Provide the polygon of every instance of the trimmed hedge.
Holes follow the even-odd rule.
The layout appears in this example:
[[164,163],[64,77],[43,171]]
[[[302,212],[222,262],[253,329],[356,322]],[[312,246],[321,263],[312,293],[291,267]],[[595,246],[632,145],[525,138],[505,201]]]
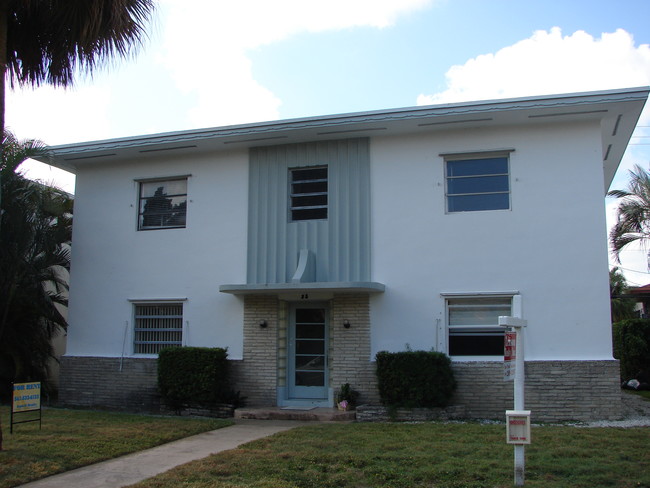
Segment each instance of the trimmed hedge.
[[378,387],[382,403],[387,407],[422,408],[444,407],[449,404],[456,385],[449,357],[440,352],[414,351],[398,352],[394,353],[383,351],[376,354]]
[[650,374],[650,319],[626,319],[613,324],[613,335],[614,355],[620,362],[621,379],[625,381],[636,378],[639,372],[645,371],[645,374]]
[[196,405],[208,407],[218,404],[241,403],[239,395],[232,390],[226,348],[173,347],[161,350],[158,359],[158,387],[163,400],[170,407],[178,410],[184,406],[191,405]]

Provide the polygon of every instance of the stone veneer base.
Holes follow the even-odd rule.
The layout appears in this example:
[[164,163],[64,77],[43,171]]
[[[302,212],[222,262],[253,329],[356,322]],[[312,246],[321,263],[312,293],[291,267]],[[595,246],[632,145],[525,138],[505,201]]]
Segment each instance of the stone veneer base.
[[[532,361],[526,363],[526,408],[532,411],[532,421],[548,421],[616,419],[621,417],[621,399],[619,383],[619,366],[617,360],[605,361]],[[148,358],[121,358],[65,356],[61,360],[61,382],[59,400],[62,405],[133,411],[160,412],[160,404],[157,388],[157,360]],[[454,362],[453,367],[458,385],[451,404],[463,409],[462,417],[503,419],[505,410],[513,408],[513,383],[503,381],[503,366],[501,362]],[[246,397],[250,393],[241,387],[252,383],[241,380],[249,369],[244,366],[247,361],[232,361],[235,388]],[[360,378],[369,383],[368,372],[374,370],[374,363],[366,363]],[[376,393],[364,392],[368,405],[378,404]],[[354,386],[355,371],[350,371],[338,381],[347,380]],[[275,405],[275,399],[268,398],[267,406]],[[262,399],[254,396],[256,405]]]

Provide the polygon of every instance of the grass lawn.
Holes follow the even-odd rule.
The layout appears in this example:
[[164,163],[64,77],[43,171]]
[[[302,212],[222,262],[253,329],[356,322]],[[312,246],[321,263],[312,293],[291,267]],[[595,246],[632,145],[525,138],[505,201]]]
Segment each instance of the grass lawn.
[[631,390],[627,390],[650,401],[650,391],[645,390],[637,391]]
[[[185,465],[133,486],[139,488],[169,488],[181,486],[185,488],[322,488],[400,488],[413,487],[446,488],[513,487],[513,447],[505,444],[505,425],[423,423],[419,424],[323,424],[303,427],[244,445],[240,448]],[[560,426],[545,426],[533,428],[533,444],[527,448],[526,486],[550,488],[650,487],[650,428],[584,428]]]
[[4,440],[3,445],[4,450],[0,452],[0,488],[7,488],[56,473],[145,449],[184,437],[230,425],[231,421],[225,420],[178,417],[160,417],[80,410],[48,409],[43,410],[42,430],[39,430],[38,422],[15,425],[13,434],[9,434],[9,408],[2,406],[0,412]]

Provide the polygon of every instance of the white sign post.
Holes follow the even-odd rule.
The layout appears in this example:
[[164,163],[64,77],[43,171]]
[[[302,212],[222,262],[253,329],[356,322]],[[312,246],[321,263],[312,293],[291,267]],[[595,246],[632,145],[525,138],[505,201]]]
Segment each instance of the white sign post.
[[[507,422],[514,421],[514,413],[519,414],[516,422],[521,422],[522,417],[527,416],[527,423],[530,424],[530,412],[524,410],[524,354],[523,331],[527,324],[526,320],[516,317],[504,316],[500,316],[497,321],[500,326],[512,328],[515,334],[514,338],[515,343],[510,353],[514,352],[514,361],[515,365],[514,378],[514,411],[507,411]],[[530,442],[530,434],[519,439],[508,438],[508,443],[514,444],[514,472],[515,486],[523,486],[525,477],[525,444]],[[505,380],[510,379],[511,372],[507,368],[504,376]],[[504,360],[506,357],[508,340],[506,337],[506,349],[504,352]]]

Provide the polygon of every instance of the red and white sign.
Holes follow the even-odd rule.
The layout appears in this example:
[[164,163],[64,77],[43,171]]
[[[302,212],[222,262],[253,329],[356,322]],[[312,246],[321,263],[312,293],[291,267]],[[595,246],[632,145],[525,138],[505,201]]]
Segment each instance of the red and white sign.
[[510,444],[522,445],[531,443],[530,411],[506,411],[506,431],[507,443]]
[[517,335],[516,332],[505,332],[504,341],[504,381],[514,380],[515,375],[516,345],[516,339]]

